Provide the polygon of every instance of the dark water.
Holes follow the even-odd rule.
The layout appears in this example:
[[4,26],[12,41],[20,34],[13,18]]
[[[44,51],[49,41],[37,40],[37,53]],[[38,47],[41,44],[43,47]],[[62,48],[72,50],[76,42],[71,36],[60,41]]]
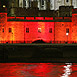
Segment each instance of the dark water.
[[77,77],[77,63],[0,63],[0,77]]

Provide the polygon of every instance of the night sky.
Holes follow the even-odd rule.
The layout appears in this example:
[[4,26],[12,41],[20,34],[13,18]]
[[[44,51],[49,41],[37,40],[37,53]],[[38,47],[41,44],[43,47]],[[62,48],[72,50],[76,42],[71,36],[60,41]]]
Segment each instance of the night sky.
[[8,8],[8,4],[9,0],[0,0],[1,6],[6,5]]

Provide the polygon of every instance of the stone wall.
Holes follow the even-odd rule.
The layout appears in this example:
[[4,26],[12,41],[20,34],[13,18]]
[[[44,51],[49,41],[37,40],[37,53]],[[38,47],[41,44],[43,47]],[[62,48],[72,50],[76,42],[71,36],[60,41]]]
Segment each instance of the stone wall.
[[[71,41],[71,36],[72,38],[71,33],[71,22],[55,22],[55,41],[58,41],[64,43],[68,41]],[[67,34],[66,29],[69,29],[69,32],[67,36],[66,32]]]

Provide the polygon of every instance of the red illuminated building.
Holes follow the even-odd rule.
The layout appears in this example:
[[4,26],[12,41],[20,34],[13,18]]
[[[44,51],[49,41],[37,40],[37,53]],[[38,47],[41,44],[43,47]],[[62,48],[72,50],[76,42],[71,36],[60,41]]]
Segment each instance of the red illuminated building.
[[77,13],[72,13],[72,17],[54,17],[56,18],[50,17],[12,17],[14,16],[9,17],[8,18],[7,13],[3,12],[5,13],[0,13],[0,43],[31,43],[38,40],[42,40],[47,43],[67,43],[65,42],[70,43],[77,43]]

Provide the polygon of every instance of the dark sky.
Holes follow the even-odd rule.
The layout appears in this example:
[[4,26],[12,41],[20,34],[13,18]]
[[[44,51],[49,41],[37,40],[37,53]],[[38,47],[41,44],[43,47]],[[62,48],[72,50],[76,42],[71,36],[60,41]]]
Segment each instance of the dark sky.
[[1,6],[4,5],[8,6],[8,1],[10,0],[0,0]]

